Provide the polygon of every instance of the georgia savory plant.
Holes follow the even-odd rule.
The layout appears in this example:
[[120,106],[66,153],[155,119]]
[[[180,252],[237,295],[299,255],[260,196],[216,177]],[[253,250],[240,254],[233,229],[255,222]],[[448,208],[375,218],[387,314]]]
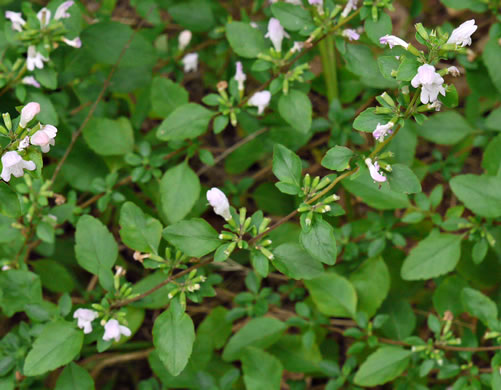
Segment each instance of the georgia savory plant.
[[64,1],[17,2],[2,1],[0,85],[3,121],[0,127],[1,180],[0,185],[0,389],[142,389],[180,388],[221,390],[394,388],[401,389],[501,389],[501,288],[501,156],[501,107],[501,25],[499,0],[474,0],[433,2],[378,0],[293,0],[224,2],[217,0],[144,0],[94,2]]

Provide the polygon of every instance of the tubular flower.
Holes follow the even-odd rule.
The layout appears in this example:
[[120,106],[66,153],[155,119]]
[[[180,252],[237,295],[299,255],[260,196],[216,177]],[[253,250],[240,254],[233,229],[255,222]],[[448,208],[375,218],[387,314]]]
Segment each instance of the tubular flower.
[[420,98],[423,104],[431,103],[437,100],[439,93],[445,96],[446,92],[443,86],[444,80],[435,70],[434,66],[428,64],[424,64],[418,68],[418,72],[414,78],[412,79],[411,84],[414,88],[422,87]]
[[464,47],[468,45],[471,45],[472,41],[471,37],[473,33],[477,30],[478,26],[474,24],[476,20],[472,19],[463,23],[451,33],[451,35],[447,42],[449,44],[455,44]]
[[206,197],[209,203],[213,208],[216,214],[223,217],[227,221],[232,218],[230,211],[230,207],[229,202],[226,196],[222,191],[215,187],[207,191]]
[[25,26],[26,21],[22,18],[22,14],[17,12],[10,11],[6,11],[5,13],[5,17],[10,20],[11,20],[12,24],[12,29],[16,31],[21,32],[23,29],[24,24]]
[[347,38],[351,41],[356,40],[354,41],[359,40],[360,36],[360,34],[358,34],[356,30],[352,29],[346,29],[342,31],[342,36]]
[[409,44],[400,38],[397,37],[393,35],[387,35],[380,37],[379,42],[383,45],[388,44],[391,50],[394,46],[401,46],[405,48],[406,49],[408,48]]
[[196,53],[189,53],[183,57],[182,62],[184,66],[184,72],[187,73],[192,71],[196,72],[198,68],[198,54]]
[[192,38],[192,32],[189,30],[184,30],[179,34],[178,38],[178,42],[179,50],[182,51],[188,46]]
[[21,156],[15,151],[9,151],[4,154],[1,159],[2,164],[3,168],[0,176],[4,181],[9,182],[12,174],[16,177],[23,177],[24,173],[23,169],[28,169],[26,170],[32,171],[36,169],[36,164],[32,161],[27,161],[23,160]]
[[267,35],[266,33],[265,38],[269,38],[271,40],[274,47],[277,52],[281,52],[283,38],[285,37],[289,38],[289,36],[280,23],[278,19],[274,18],[269,19]]
[[381,183],[386,181],[387,179],[385,176],[380,173],[380,168],[378,163],[376,161],[373,165],[372,163],[372,159],[368,158],[364,160],[369,170],[371,176],[374,181],[377,182]]
[[348,1],[345,7],[342,12],[341,16],[344,18],[348,16],[351,11],[356,9],[357,7],[358,0],[348,0]]
[[50,22],[51,16],[51,11],[44,7],[37,13],[37,17],[40,23],[40,25],[42,29],[46,27]]
[[382,124],[378,123],[376,128],[372,133],[375,139],[380,142],[383,142],[385,137],[387,134],[391,134],[394,123],[391,121],[384,125],[380,125]]
[[103,336],[103,340],[106,341],[114,340],[117,342],[119,341],[122,335],[128,337],[132,334],[129,328],[120,324],[116,319],[110,319],[104,326],[105,332]]
[[50,146],[56,145],[54,139],[57,134],[57,128],[52,125],[46,125],[41,127],[41,129],[36,132],[31,138],[31,144],[33,145],[40,146],[42,152],[46,153],[50,151]]
[[40,104],[35,102],[31,102],[26,105],[25,105],[21,111],[21,116],[19,125],[21,128],[25,128],[28,123],[40,112]]
[[30,141],[29,136],[27,136],[22,140],[20,142],[18,148],[19,151],[26,149],[30,144]]
[[312,5],[323,6],[323,0],[308,0],[309,4]]
[[22,84],[28,85],[32,86],[36,88],[40,88],[40,85],[36,79],[32,76],[27,76],[22,79]]
[[84,331],[84,334],[88,334],[92,332],[92,321],[96,319],[98,317],[98,313],[96,311],[87,309],[80,308],[75,311],[73,315],[73,318],[78,319],[78,327]]
[[236,64],[236,73],[234,77],[238,84],[238,89],[239,91],[243,91],[244,89],[244,82],[245,82],[247,78],[245,73],[243,71],[243,67],[241,62],[239,60]]
[[300,52],[304,47],[304,42],[300,41],[294,41],[293,47],[291,48],[291,52],[293,53]]
[[41,54],[37,52],[35,46],[30,46],[28,47],[27,58],[27,67],[29,71],[33,71],[35,68],[42,69],[44,66],[44,61],[46,62],[49,60],[46,58]]
[[74,3],[74,1],[65,1],[57,8],[55,14],[54,19],[59,20],[59,19],[68,18],[71,16],[67,11]]
[[63,37],[63,39],[62,37],[63,42],[72,47],[77,48],[81,48],[82,44],[81,39],[78,37],[75,38],[71,40],[68,39]]
[[271,93],[268,91],[259,91],[261,92],[257,92],[249,99],[248,103],[250,106],[254,106],[258,108],[258,115],[261,115],[264,111],[267,106],[268,106],[271,99]]

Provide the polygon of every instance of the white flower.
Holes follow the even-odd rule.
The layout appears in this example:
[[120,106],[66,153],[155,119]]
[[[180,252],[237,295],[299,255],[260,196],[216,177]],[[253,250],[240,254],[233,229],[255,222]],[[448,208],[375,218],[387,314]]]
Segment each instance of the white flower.
[[274,47],[277,52],[281,52],[283,38],[285,37],[289,38],[289,36],[280,23],[278,19],[274,18],[269,19],[267,35],[266,33],[265,38],[269,38],[271,40]]
[[376,128],[372,133],[375,139],[380,142],[383,142],[385,137],[387,134],[391,134],[391,129],[392,129],[394,125],[395,124],[391,121],[384,125],[380,125],[382,124],[378,123]]
[[78,323],[77,324],[80,329],[83,329],[84,333],[84,334],[88,334],[92,332],[92,324],[91,326],[92,321],[96,319],[98,317],[98,313],[96,311],[82,308],[80,308],[75,311],[73,315],[73,318],[78,319]]
[[348,0],[348,1],[341,15],[344,18],[348,16],[351,11],[357,8],[357,6],[358,0]]
[[449,44],[455,44],[464,47],[472,43],[471,35],[477,30],[478,26],[475,25],[475,20],[471,19],[463,23],[451,33],[451,35],[447,42]]
[[198,54],[196,53],[189,53],[183,57],[182,62],[184,66],[184,72],[187,73],[192,71],[196,72],[198,68]]
[[37,52],[35,46],[30,46],[28,47],[27,58],[27,67],[29,71],[33,71],[35,68],[42,69],[44,66],[43,61],[47,62],[49,60],[48,59],[44,57],[44,56]]
[[294,41],[293,48],[292,46],[291,51],[292,53],[299,52],[304,48],[304,42],[300,41]]
[[31,138],[31,144],[41,147],[42,152],[46,153],[50,151],[50,146],[56,145],[54,139],[57,134],[57,128],[52,125],[43,125]]
[[380,37],[379,41],[381,45],[389,44],[390,49],[394,47],[395,46],[401,46],[405,48],[406,49],[408,48],[409,44],[403,40],[393,35],[387,35]]
[[54,19],[59,20],[59,19],[68,18],[71,16],[68,12],[66,12],[74,3],[74,1],[65,1],[57,8],[55,14]]
[[103,336],[103,341],[109,341],[114,339],[117,343],[119,341],[122,335],[129,337],[131,333],[130,329],[125,326],[121,325],[116,319],[110,319],[104,326],[105,332]]
[[30,141],[29,136],[27,136],[22,140],[20,142],[18,148],[19,151],[26,149],[30,144]]
[[40,23],[40,25],[42,29],[46,27],[50,22],[51,16],[51,11],[44,7],[37,13],[37,17]]
[[450,74],[454,77],[459,77],[461,74],[460,70],[455,66],[450,66],[452,67],[448,67],[447,70],[448,74]]
[[8,265],[3,265],[1,269],[3,271],[7,271],[11,269],[12,268]]
[[214,187],[207,192],[206,196],[209,203],[213,208],[215,213],[223,217],[227,221],[232,218],[230,211],[230,207],[229,202],[225,194],[219,189]]
[[360,37],[360,33],[359,35],[356,30],[352,29],[346,29],[342,31],[342,36],[347,38],[351,41],[355,40],[359,40]]
[[36,88],[40,88],[40,85],[36,79],[32,76],[27,76],[22,79],[22,84],[29,85],[30,85]]
[[16,177],[23,177],[24,173],[23,169],[28,169],[26,170],[32,171],[36,169],[36,164],[32,161],[27,161],[23,160],[21,156],[15,151],[9,151],[4,154],[1,159],[2,164],[3,168],[0,176],[4,181],[9,182],[12,174]]
[[248,103],[251,107],[252,106],[258,107],[258,115],[261,115],[264,111],[265,109],[268,105],[271,99],[271,93],[268,91],[259,91],[261,92],[257,92],[249,99]]
[[250,22],[250,26],[256,29],[259,28],[259,27],[256,22],[252,21]]
[[380,168],[378,163],[376,161],[373,165],[372,163],[372,159],[368,158],[364,160],[366,164],[369,169],[370,174],[372,178],[375,182],[379,182],[381,183],[386,181],[387,179],[386,177],[382,175],[379,171]]
[[189,44],[192,38],[192,32],[189,30],[183,30],[179,35],[178,40],[179,50],[183,51]]
[[312,5],[323,6],[323,0],[308,0],[309,4]]
[[443,86],[444,80],[435,70],[434,66],[428,64],[424,64],[418,68],[418,72],[414,78],[412,79],[411,84],[414,88],[418,88],[421,84],[422,88],[420,98],[423,104],[431,103],[437,100],[439,93],[445,96],[446,92]]
[[243,71],[243,67],[241,62],[239,60],[236,64],[236,73],[234,77],[238,84],[238,89],[239,91],[243,91],[244,89],[244,82],[245,82],[247,78],[245,73]]
[[26,105],[25,105],[21,111],[21,116],[19,125],[21,128],[25,128],[30,121],[34,119],[34,118],[40,111],[40,104],[35,102],[31,102]]
[[11,20],[12,24],[12,29],[16,31],[20,32],[22,31],[22,27],[25,25],[26,21],[22,18],[22,14],[17,12],[10,11],[6,11],[5,13],[5,17],[10,20]]
[[72,47],[77,48],[81,48],[82,45],[81,40],[79,37],[77,37],[72,40],[67,39],[67,38],[64,37],[62,38],[63,42]]

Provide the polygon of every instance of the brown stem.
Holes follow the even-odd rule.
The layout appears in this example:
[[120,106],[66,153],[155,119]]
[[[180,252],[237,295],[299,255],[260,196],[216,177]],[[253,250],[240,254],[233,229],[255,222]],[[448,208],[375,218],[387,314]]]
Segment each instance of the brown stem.
[[149,355],[155,348],[150,348],[148,349],[124,354],[120,354],[114,355],[108,358],[106,358],[101,361],[95,366],[91,372],[91,376],[95,379],[99,376],[100,372],[106,367],[114,365],[118,363],[122,363],[131,361],[140,360],[146,359]]

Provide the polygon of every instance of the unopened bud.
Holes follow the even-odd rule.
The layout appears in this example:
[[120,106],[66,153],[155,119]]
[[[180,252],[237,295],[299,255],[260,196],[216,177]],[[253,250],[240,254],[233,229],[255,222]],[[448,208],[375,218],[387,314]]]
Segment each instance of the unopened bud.
[[225,250],[224,253],[228,258],[235,249],[237,244],[236,242],[235,242],[231,242]]
[[9,113],[4,113],[3,115],[2,113],[3,120],[6,127],[10,132],[12,129],[12,124],[11,120],[10,115]]
[[274,259],[274,256],[272,252],[266,248],[260,247],[260,250],[263,255],[270,260],[270,261]]
[[300,213],[305,212],[311,210],[312,206],[302,203],[304,204],[301,204],[297,210]]
[[228,88],[228,84],[227,81],[221,81],[217,83],[217,90],[220,92],[226,90]]
[[258,229],[258,234],[261,234],[266,231],[267,228],[271,221],[271,219],[269,218],[264,218],[260,225]]
[[322,189],[331,183],[332,180],[328,177],[324,177],[316,187],[315,189],[317,190],[321,190]]

